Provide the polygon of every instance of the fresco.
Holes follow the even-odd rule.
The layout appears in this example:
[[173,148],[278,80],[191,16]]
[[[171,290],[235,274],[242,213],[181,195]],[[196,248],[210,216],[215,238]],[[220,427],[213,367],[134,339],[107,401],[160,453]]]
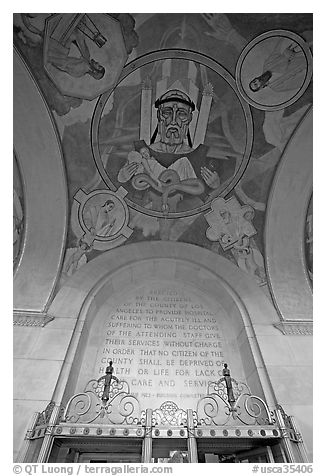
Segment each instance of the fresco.
[[308,44],[299,36],[290,31],[276,30],[259,36],[247,45],[239,57],[236,72],[237,84],[241,93],[248,102],[259,109],[266,110],[278,110],[290,105],[300,98],[309,84],[312,76],[312,57]]
[[132,13],[104,14],[14,14],[14,43],[33,73],[51,110],[60,135],[66,166],[69,189],[70,226],[67,238],[67,249],[62,271],[62,283],[89,261],[103,252],[125,244],[148,240],[170,240],[196,244],[224,256],[262,287],[266,286],[264,255],[264,220],[270,187],[283,151],[300,121],[312,106],[312,14],[306,14]]
[[45,22],[43,53],[45,71],[63,95],[91,99],[95,98],[107,90],[115,86],[116,81],[120,75],[127,58],[127,52],[123,39],[122,28],[119,21],[105,14],[53,14]]
[[67,14],[31,13],[14,13],[13,17],[14,29],[14,43],[31,68],[35,77],[45,96],[51,110],[60,116],[68,114],[71,109],[77,108],[82,105],[83,99],[94,99],[114,85],[120,74],[129,54],[138,43],[138,36],[134,29],[134,20],[132,16],[126,13],[116,14]]
[[[252,144],[252,119],[249,107],[242,99],[237,90],[233,78],[217,62],[209,61],[202,55],[165,49],[163,56],[160,52],[143,56],[142,63],[151,62],[141,67],[139,72],[143,81],[137,93],[138,101],[124,103],[119,100],[119,106],[129,119],[127,123],[117,124],[117,109],[105,114],[105,100],[109,101],[111,96],[105,97],[95,110],[93,124],[93,148],[99,171],[107,185],[114,189],[121,184],[129,191],[127,198],[133,208],[149,215],[162,217],[168,215],[179,218],[195,214],[207,208],[213,197],[227,194],[239,180],[248,163]],[[224,124],[214,104],[214,97],[227,96],[229,115],[238,118],[235,125],[226,114]],[[140,61],[136,61],[126,70],[135,70]],[[125,87],[124,79],[115,90]],[[201,68],[206,74],[204,80],[200,75]],[[133,132],[126,133],[132,127]],[[186,56],[188,60],[179,59]]]
[[124,198],[126,191],[120,188],[117,193],[112,192],[104,189],[105,190],[97,190],[89,194],[85,194],[81,189],[74,197],[72,213],[72,228],[76,236],[91,241],[95,249],[106,250],[116,246],[129,237],[132,231],[128,226],[129,218],[129,210],[125,203]]

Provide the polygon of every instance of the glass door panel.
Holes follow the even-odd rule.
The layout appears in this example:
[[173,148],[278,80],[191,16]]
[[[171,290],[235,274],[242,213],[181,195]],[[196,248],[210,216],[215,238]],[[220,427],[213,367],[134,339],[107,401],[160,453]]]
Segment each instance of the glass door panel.
[[153,439],[152,463],[189,463],[187,443],[187,439]]
[[140,463],[141,461],[140,455],[132,453],[124,453],[82,453],[79,455],[78,462],[83,463]]

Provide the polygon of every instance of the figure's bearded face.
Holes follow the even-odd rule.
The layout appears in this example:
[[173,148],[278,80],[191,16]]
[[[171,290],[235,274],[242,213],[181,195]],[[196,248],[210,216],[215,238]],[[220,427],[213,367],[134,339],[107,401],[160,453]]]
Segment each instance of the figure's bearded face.
[[158,128],[161,139],[162,142],[171,145],[177,145],[183,143],[187,136],[188,128],[192,118],[192,112],[190,107],[182,103],[174,101],[163,103],[159,108],[158,113]]

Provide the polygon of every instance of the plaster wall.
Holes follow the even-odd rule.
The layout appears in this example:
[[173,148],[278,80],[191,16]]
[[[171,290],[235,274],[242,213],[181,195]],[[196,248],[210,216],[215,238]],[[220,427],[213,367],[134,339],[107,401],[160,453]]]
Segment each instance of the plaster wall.
[[262,353],[267,372],[276,397],[277,402],[281,404],[287,414],[295,416],[296,422],[300,431],[303,435],[310,461],[312,461],[313,451],[313,437],[312,432],[313,410],[313,341],[312,335],[284,335],[272,325],[266,326],[259,326],[255,327],[257,341]]
[[[312,193],[312,118],[311,109],[305,116],[285,149],[276,173],[269,198],[265,227],[266,268],[268,273],[269,285],[274,304],[282,320],[288,321],[312,320],[313,314],[312,284],[308,276],[304,248],[304,233],[307,209]],[[277,399],[287,413],[295,416],[299,429],[304,436],[309,456],[312,461],[312,424],[313,402],[313,344],[311,335],[281,335],[270,321],[269,325],[257,325],[256,330],[257,340],[263,353],[265,365]]]
[[268,202],[265,229],[266,264],[269,280],[270,288],[276,307],[284,320],[312,320],[312,285],[307,272],[304,249],[304,240],[306,216],[308,207],[312,192],[313,156],[312,157],[313,124],[312,109],[305,116],[287,146],[283,154],[274,179]]
[[44,98],[33,77],[18,53],[14,49],[14,102],[13,107],[14,129],[14,145],[15,155],[19,164],[23,184],[25,209],[24,214],[25,229],[20,258],[15,271],[14,280],[14,309],[18,311],[40,313],[45,312],[49,304],[55,288],[62,261],[65,246],[68,210],[67,205],[67,187],[61,147],[53,120]]
[[29,424],[34,412],[42,412],[51,400],[58,379],[63,367],[76,319],[56,318],[44,327],[14,327],[13,338],[13,352],[14,356],[13,367],[13,412],[14,422],[13,426],[14,450],[13,458],[15,462]]

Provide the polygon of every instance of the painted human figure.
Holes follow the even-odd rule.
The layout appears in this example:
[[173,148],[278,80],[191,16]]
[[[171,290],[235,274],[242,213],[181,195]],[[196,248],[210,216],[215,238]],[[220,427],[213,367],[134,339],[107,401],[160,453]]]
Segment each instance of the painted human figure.
[[[75,78],[79,78],[87,74],[97,80],[102,79],[105,73],[105,68],[99,63],[90,57],[89,49],[86,42],[85,35],[76,27],[71,34],[65,44],[63,44],[50,36],[49,41],[48,61],[56,68],[66,73]],[[73,44],[76,47],[79,53],[79,57],[71,56],[70,52]]]
[[105,405],[108,400],[109,400],[110,396],[110,391],[111,383],[112,379],[117,380],[115,381],[119,382],[119,379],[113,375],[113,373],[114,369],[112,365],[113,361],[109,361],[109,366],[106,367],[106,375],[101,377],[98,379],[98,383],[102,380],[104,380],[104,387],[102,396],[102,400]]
[[[221,219],[221,225],[223,226],[220,238],[222,245],[229,248],[237,244],[241,245],[243,237],[251,236],[253,233],[253,227],[251,221],[254,215],[254,211],[250,206],[246,206],[236,212],[234,211],[231,213],[230,209],[225,208],[219,209],[219,216]],[[242,210],[246,207],[246,211]]]
[[295,43],[291,43],[288,47],[282,49],[282,45],[284,42],[284,38],[280,38],[277,42],[273,51],[264,62],[262,74],[250,81],[249,86],[252,92],[256,92],[266,87],[267,87],[276,92],[284,92],[293,90],[299,88],[302,84],[307,67],[307,62],[303,51],[300,46]]
[[266,284],[266,275],[264,267],[264,260],[262,255],[249,235],[251,230],[250,225],[254,217],[254,210],[249,208],[243,215],[245,220],[239,228],[237,232],[238,240],[233,245],[231,251],[239,267],[253,276],[258,284],[261,285]]
[[[134,175],[145,173],[154,180],[155,184],[161,189],[161,185],[158,179],[161,172],[160,169],[161,166],[164,171],[164,167],[159,164],[151,155],[148,147],[143,147],[138,151],[140,152],[134,151],[129,152],[127,159],[129,165],[137,166],[136,171]],[[123,173],[123,167],[119,173],[118,178],[120,182],[124,182]]]
[[[263,257],[251,238],[253,231],[252,220],[254,216],[254,211],[250,206],[242,207],[243,218],[238,214],[231,214],[230,210],[224,209],[219,210],[219,214],[225,227],[223,234],[221,234],[220,241],[223,247],[230,249],[239,267],[253,276],[259,285],[266,284],[266,276],[264,268],[264,262]],[[244,212],[243,208],[247,208]]]
[[[145,170],[153,177],[158,180],[160,174],[166,170],[166,168],[160,164],[157,160],[150,155],[150,150],[146,147],[142,147],[140,150],[143,160]],[[178,175],[181,180],[185,180],[191,178],[196,178],[196,175],[192,166],[190,162],[187,157],[180,157],[167,168],[170,170],[174,170]]]
[[[105,73],[105,68],[91,57],[86,41],[86,33],[83,33],[84,28],[90,34],[90,29],[86,27],[85,20],[87,23],[88,17],[86,13],[74,29],[64,41],[59,41],[52,36],[49,37],[48,61],[57,69],[62,71],[75,78],[79,78],[87,74],[97,80],[102,79]],[[51,15],[47,14],[20,13],[20,18],[21,26],[18,27],[22,41],[26,43],[26,36],[35,43],[39,43],[40,41],[44,41],[44,20]],[[101,47],[107,41],[99,31],[97,31],[92,39],[97,46]],[[30,20],[37,19],[39,24],[42,19],[43,26],[42,29],[34,25]],[[72,46],[77,49],[79,56],[77,57],[72,55]],[[61,16],[70,16],[72,21],[75,14],[61,14]],[[58,17],[58,23],[60,26],[60,20]]]
[[231,250],[236,260],[239,267],[253,276],[259,285],[266,284],[266,276],[263,263],[263,258],[259,250],[253,247],[248,236],[244,235],[239,238],[239,239],[233,246],[232,250]]
[[88,210],[85,211],[84,220],[86,225],[90,230],[93,229],[96,236],[103,236],[107,237],[113,234],[114,225],[116,224],[116,205],[114,201],[109,199],[102,205],[91,206]]
[[96,237],[95,229],[93,228],[86,233],[80,238],[77,241],[77,246],[74,248],[67,248],[66,254],[62,269],[63,277],[68,277],[72,275],[83,265],[87,262],[86,255],[93,250],[93,244]]
[[[149,155],[155,159],[164,169],[173,169],[182,174],[181,180],[188,178],[201,178],[210,189],[217,189],[220,185],[220,179],[218,173],[209,169],[203,164],[207,154],[198,150],[195,155],[190,138],[189,125],[192,120],[192,116],[195,106],[187,94],[179,90],[176,89],[168,91],[159,98],[155,103],[157,111],[158,124],[152,138],[150,146],[146,147],[149,150]],[[137,172],[139,168],[139,164],[127,161],[125,165],[120,169],[118,176],[118,180],[123,183],[129,181]],[[141,148],[145,147],[144,142]]]
[[173,170],[177,173],[180,180],[185,180],[191,178],[196,178],[196,175],[192,166],[190,162],[187,157],[183,157],[179,158],[168,167],[167,168],[162,165],[152,156],[148,147],[141,147],[139,152],[133,151],[128,154],[128,162],[131,164],[138,164],[138,167],[135,173],[135,175],[142,173],[147,173],[155,182],[160,190],[162,190],[162,183],[159,179],[162,173],[167,170]]
[[230,371],[227,364],[225,362],[224,366],[223,371],[222,371],[226,387],[228,400],[231,406],[235,401],[235,398],[233,392],[232,383],[231,378]]
[[92,246],[88,244],[81,240],[77,248],[75,248],[68,258],[64,263],[62,271],[67,276],[71,276],[78,269],[87,262],[86,254],[92,250]]

